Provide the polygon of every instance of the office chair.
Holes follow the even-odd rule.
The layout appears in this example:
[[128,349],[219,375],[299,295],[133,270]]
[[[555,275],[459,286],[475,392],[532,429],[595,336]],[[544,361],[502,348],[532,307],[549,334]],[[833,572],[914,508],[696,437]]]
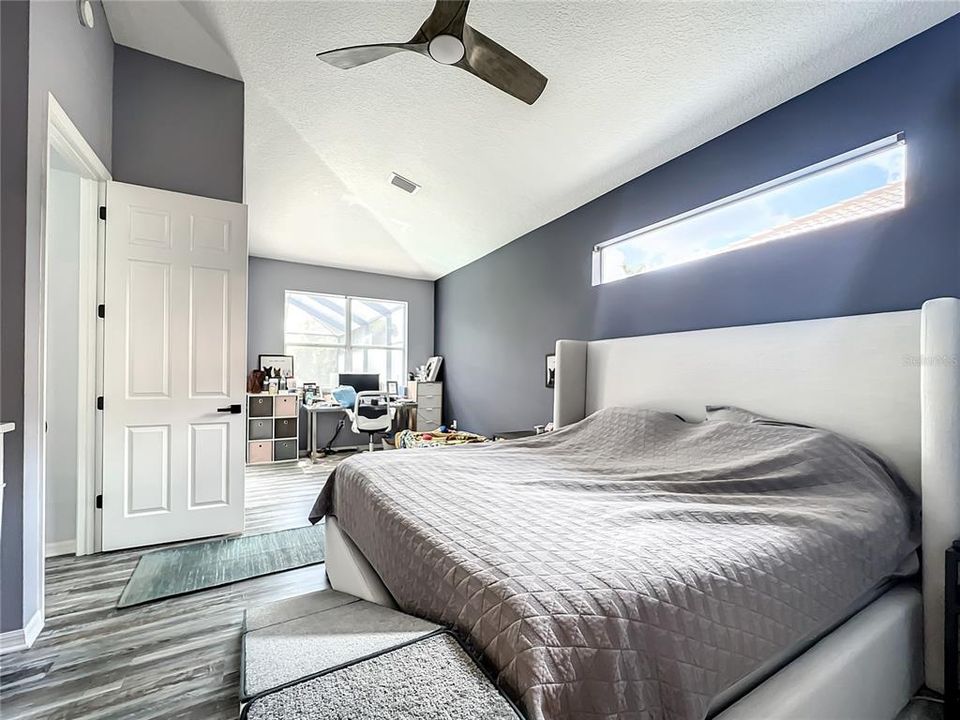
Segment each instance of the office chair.
[[[363,391],[357,393],[353,408],[346,411],[351,422],[353,433],[367,433],[369,438],[369,450],[374,451],[374,434],[389,432],[392,427],[396,408],[389,405],[389,398],[387,393],[382,391]],[[363,404],[363,399],[381,398],[384,404]]]

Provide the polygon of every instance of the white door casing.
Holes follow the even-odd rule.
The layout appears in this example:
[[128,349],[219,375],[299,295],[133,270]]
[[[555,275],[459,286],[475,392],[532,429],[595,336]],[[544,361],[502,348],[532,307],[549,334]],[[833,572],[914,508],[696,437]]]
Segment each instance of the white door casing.
[[245,400],[247,260],[246,207],[240,204],[113,182],[108,184],[106,221],[103,410],[102,550],[110,550],[239,532],[244,528],[244,415],[217,411]]

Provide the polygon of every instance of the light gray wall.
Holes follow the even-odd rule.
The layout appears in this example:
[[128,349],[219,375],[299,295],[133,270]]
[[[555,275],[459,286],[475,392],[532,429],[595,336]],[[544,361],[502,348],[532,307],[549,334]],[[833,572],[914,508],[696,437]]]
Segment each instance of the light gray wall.
[[55,290],[47,295],[47,345],[46,404],[48,409],[46,443],[56,461],[47,464],[45,482],[45,544],[76,541],[78,376],[76,358],[79,345],[79,272],[81,236],[80,217],[80,178],[77,173],[52,168],[47,203],[48,213],[47,252],[47,283]]
[[[282,353],[284,346],[283,320],[285,290],[295,290],[341,294],[408,302],[408,326],[407,353],[409,369],[422,364],[433,354],[434,330],[434,285],[433,281],[419,280],[252,257],[249,262],[247,369],[256,368],[259,354]],[[336,418],[324,418],[318,428],[319,443],[332,437],[336,424]],[[337,445],[366,444],[366,438],[349,433],[345,428],[338,438]],[[301,446],[305,440],[305,428],[301,433]]]
[[243,162],[244,88],[241,82],[118,45],[114,54],[113,124],[113,178],[118,181],[237,202],[243,199]]
[[[25,265],[36,272],[40,265],[42,166],[46,139],[47,96],[50,91],[108,169],[111,165],[113,58],[113,40],[101,4],[94,1],[95,29],[81,27],[73,0],[55,0],[29,3],[29,29],[26,161],[25,234],[4,239],[4,253],[9,261],[21,252]],[[3,522],[2,565],[2,588],[0,600],[0,630],[18,629],[39,610],[40,571],[43,551],[41,489],[35,461],[25,466],[17,438],[38,442],[41,430],[40,407],[22,408],[18,416],[2,418],[19,424],[14,438],[7,436],[9,460],[5,460],[5,515],[21,516],[23,524]],[[35,382],[37,369],[24,367],[23,347],[38,348],[39,306],[36,298],[25,298],[23,291],[10,305],[18,303],[22,319],[29,312],[28,323],[6,325],[7,313],[15,314],[17,307],[6,307],[7,292],[5,287],[3,343],[4,357],[4,404],[8,393],[23,396],[23,381]],[[23,276],[12,279],[23,287]],[[4,36],[8,15],[4,12]],[[29,427],[23,420],[34,418]],[[4,107],[7,89],[4,82]],[[7,63],[4,57],[4,80]]]

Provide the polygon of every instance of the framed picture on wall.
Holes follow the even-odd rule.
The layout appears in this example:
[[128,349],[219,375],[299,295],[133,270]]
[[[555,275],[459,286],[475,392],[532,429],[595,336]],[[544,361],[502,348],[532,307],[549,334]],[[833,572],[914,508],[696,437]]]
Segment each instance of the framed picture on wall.
[[442,356],[433,356],[428,359],[426,366],[426,380],[431,382],[438,381],[440,369],[443,360]]
[[556,357],[555,354],[547,354],[545,358],[545,383],[547,388],[555,388]]
[[268,377],[277,376],[290,377],[294,377],[294,360],[293,356],[268,354],[260,354],[258,362],[260,368],[266,372]]

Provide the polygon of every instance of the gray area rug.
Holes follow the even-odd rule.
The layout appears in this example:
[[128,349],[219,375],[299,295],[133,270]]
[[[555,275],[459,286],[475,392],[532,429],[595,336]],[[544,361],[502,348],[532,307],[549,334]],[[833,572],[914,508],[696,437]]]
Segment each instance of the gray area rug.
[[332,590],[324,590],[248,611],[242,645],[241,700],[245,700],[274,689],[424,637],[440,629],[436,624]]
[[245,708],[241,717],[247,720],[341,720],[348,717],[369,720],[518,720],[521,716],[477,666],[452,635],[442,632],[329,673],[255,698]]
[[190,593],[252,578],[323,562],[325,545],[323,526],[319,525],[277,532],[208,541],[148,552],[142,555],[117,604],[117,608],[125,608],[161,599]]

